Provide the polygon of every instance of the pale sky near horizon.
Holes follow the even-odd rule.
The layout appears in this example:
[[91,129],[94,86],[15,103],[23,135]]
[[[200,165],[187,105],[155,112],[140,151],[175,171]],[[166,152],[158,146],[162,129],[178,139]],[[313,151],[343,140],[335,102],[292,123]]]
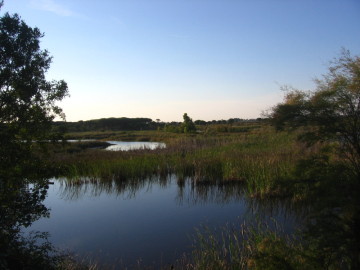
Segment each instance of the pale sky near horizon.
[[41,42],[42,49],[47,49],[53,57],[53,62],[47,75],[48,79],[63,79],[68,83],[70,96],[60,103],[68,121],[73,121],[112,117],[147,117],[164,121],[181,121],[184,112],[194,119],[215,120],[234,118],[255,118],[260,116],[261,112],[281,101],[283,94],[280,90],[280,85],[287,85],[306,90],[314,89],[313,79],[326,73],[329,62],[340,53],[342,47],[350,50],[353,55],[360,55],[360,0],[182,0],[105,0],[101,1],[85,0],[5,0],[0,14],[17,12],[30,27],[38,27],[45,35]]

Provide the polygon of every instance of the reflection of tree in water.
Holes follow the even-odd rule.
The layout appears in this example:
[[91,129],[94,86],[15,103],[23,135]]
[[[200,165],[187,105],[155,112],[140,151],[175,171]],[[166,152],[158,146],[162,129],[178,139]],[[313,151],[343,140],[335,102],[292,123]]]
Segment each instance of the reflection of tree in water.
[[[47,233],[35,233],[25,238],[21,232],[21,228],[28,227],[35,221],[42,217],[49,217],[49,210],[43,204],[48,188],[47,181],[43,180],[37,181],[31,184],[27,180],[21,179],[0,179],[0,251],[1,255],[0,260],[0,269],[47,269],[52,268],[60,257],[52,256],[51,252],[54,250],[47,240]],[[38,241],[41,240],[42,244]]]

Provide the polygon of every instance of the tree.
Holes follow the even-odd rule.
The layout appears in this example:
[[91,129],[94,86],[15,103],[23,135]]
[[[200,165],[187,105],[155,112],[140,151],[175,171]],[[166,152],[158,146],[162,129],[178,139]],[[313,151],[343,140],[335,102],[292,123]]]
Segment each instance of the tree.
[[45,75],[49,68],[52,59],[49,55],[48,50],[40,50],[40,39],[44,36],[37,27],[31,29],[17,14],[11,15],[7,13],[0,17],[0,139],[1,143],[0,154],[0,172],[6,171],[11,167],[17,166],[21,163],[31,160],[30,155],[32,145],[34,141],[45,140],[49,139],[51,132],[51,124],[53,119],[58,116],[64,119],[64,115],[61,109],[55,104],[69,94],[67,84],[63,80],[57,81],[47,81]]
[[182,129],[184,133],[189,133],[196,132],[196,127],[192,120],[187,114],[188,113],[184,113],[183,117],[184,121],[182,125]]
[[343,50],[341,56],[333,61],[327,74],[321,79],[316,79],[317,88],[311,92],[290,89],[285,96],[284,102],[277,105],[273,108],[270,114],[271,121],[275,126],[278,129],[303,127],[305,131],[302,136],[307,142],[322,141],[330,141],[337,142],[344,156],[350,161],[358,175],[360,175],[360,56],[351,57],[349,51]]

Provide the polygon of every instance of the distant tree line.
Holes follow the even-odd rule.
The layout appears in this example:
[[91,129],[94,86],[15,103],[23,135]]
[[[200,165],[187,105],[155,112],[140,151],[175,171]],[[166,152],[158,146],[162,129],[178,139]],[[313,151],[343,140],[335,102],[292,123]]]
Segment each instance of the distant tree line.
[[232,118],[231,118],[227,120],[221,119],[223,120],[214,120],[208,121],[200,120],[196,120],[193,122],[197,125],[203,125],[220,124],[231,124],[249,122],[258,122],[265,119],[260,118],[252,119],[251,119]]
[[114,131],[123,130],[145,130],[156,129],[156,123],[151,120],[153,119],[147,118],[129,118],[123,117],[121,118],[106,118],[74,122],[66,122],[62,121],[54,122],[55,128],[59,128],[68,132],[76,132],[95,131],[110,130]]
[[[249,119],[231,118],[227,120],[210,120],[212,121],[197,120],[193,121],[186,113],[183,116],[184,122],[171,122],[167,123],[163,122],[160,122],[161,126],[157,126],[167,132],[184,133],[207,132],[246,132],[253,128],[255,128],[254,123],[256,124],[267,120],[261,118],[253,119]],[[243,126],[247,123],[251,123],[251,127],[247,125]]]
[[[178,122],[174,121],[170,122],[163,122],[158,119],[155,121],[149,118],[128,118],[124,117],[118,118],[105,118],[82,121],[72,122],[58,121],[53,123],[54,130],[65,132],[75,132],[98,131],[116,131],[125,130],[129,131],[134,130],[155,130],[157,129],[169,132],[186,133],[196,132],[196,126],[200,126],[223,125],[222,129],[227,129],[217,131],[229,131],[230,127],[227,125],[236,125],[240,123],[253,122],[258,122],[263,119],[249,119],[231,118],[227,120],[210,120],[212,121],[197,120],[193,121],[186,113],[183,115],[184,121],[182,122]],[[216,127],[219,129],[222,127]]]

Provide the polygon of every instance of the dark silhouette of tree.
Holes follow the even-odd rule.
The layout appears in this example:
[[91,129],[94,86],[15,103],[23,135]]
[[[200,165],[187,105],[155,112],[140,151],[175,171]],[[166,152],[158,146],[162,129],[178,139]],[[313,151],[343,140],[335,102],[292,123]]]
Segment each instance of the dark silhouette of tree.
[[[358,229],[360,225],[360,210],[359,206],[360,174],[360,56],[350,56],[349,51],[343,50],[340,56],[333,61],[327,74],[320,79],[316,80],[317,86],[314,91],[302,91],[291,88],[287,90],[284,101],[273,108],[269,114],[272,124],[279,130],[285,129],[290,130],[297,129],[300,133],[299,139],[309,144],[318,143],[324,143],[324,147],[316,153],[298,162],[294,177],[298,178],[293,190],[300,190],[305,201],[311,202],[311,208],[308,214],[307,223],[303,230],[304,242],[315,256],[313,262],[323,268],[332,269],[359,269],[360,234]],[[336,149],[335,153],[330,150]]]
[[57,81],[47,81],[45,75],[49,68],[52,59],[49,55],[48,50],[40,50],[40,40],[43,36],[39,29],[29,27],[17,14],[11,15],[7,13],[0,17],[0,139],[1,143],[0,152],[0,172],[5,173],[12,167],[18,167],[24,165],[31,160],[31,148],[34,141],[45,140],[51,138],[51,122],[56,116],[64,118],[63,110],[54,103],[61,100],[68,95],[68,89],[67,85],[63,80]]
[[70,132],[92,131],[113,130],[111,131],[126,130],[144,130],[155,129],[156,125],[160,125],[160,122],[155,123],[149,118],[129,118],[124,117],[120,118],[106,118],[89,120],[85,121],[71,122],[66,122],[62,121],[54,122],[53,125],[58,128],[63,128]]
[[184,133],[191,133],[196,132],[196,127],[192,120],[187,114],[188,113],[184,113],[183,117],[184,121],[182,125],[182,129]]
[[274,126],[278,129],[291,128],[293,129],[302,127],[304,131],[301,138],[307,142],[330,141],[337,142],[340,147],[342,154],[350,161],[358,175],[360,175],[360,57],[356,56],[352,57],[348,51],[343,50],[341,56],[332,63],[328,73],[321,79],[316,80],[317,86],[315,91],[309,92],[292,89],[288,90],[283,103],[278,104],[272,110],[270,114],[270,118]]

